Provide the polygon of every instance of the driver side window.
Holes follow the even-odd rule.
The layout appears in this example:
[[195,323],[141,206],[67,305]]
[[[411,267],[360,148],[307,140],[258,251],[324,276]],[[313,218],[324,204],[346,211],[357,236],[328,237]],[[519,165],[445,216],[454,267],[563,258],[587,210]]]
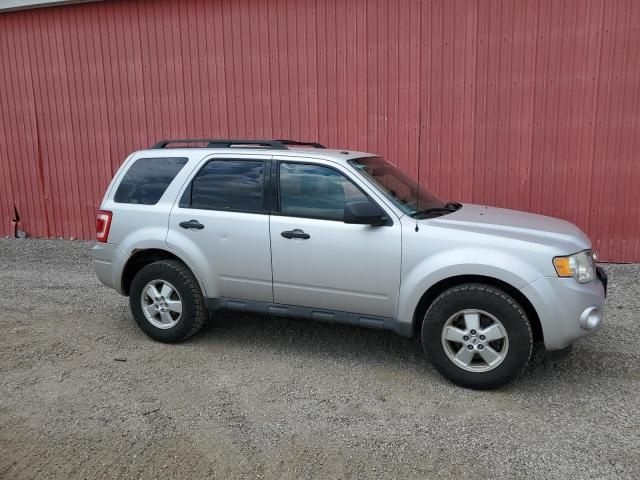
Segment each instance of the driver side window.
[[346,177],[336,170],[325,166],[299,163],[280,163],[279,171],[280,211],[282,215],[339,221],[343,221],[344,205],[349,202],[367,199],[366,195]]

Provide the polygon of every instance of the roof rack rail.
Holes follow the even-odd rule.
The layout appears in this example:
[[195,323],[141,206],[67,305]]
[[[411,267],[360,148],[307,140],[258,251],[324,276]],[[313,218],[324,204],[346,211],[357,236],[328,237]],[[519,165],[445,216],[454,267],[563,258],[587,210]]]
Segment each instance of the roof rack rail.
[[242,139],[238,140],[220,139],[173,139],[171,140],[162,140],[153,145],[150,149],[159,149],[166,148],[169,144],[192,143],[207,143],[206,148],[230,148],[234,146],[240,147],[245,146],[263,147],[280,150],[288,150],[287,146],[309,146],[315,148],[326,148],[322,145],[315,142],[302,142],[290,140],[250,140]]
[[293,146],[307,146],[315,148],[325,149],[327,148],[323,145],[319,143],[315,142],[303,142],[291,140],[286,140],[282,139],[284,140],[275,140],[286,146],[288,145]]

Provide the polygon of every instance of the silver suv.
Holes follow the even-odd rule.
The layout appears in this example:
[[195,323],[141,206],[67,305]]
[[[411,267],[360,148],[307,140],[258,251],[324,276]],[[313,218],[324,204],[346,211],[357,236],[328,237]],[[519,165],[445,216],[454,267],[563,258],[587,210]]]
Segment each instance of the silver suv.
[[115,175],[105,195],[97,219],[97,242],[92,251],[97,275],[104,284],[129,297],[134,318],[146,335],[163,342],[179,342],[198,332],[210,312],[223,309],[339,323],[390,330],[404,336],[417,336],[435,368],[454,383],[473,388],[494,388],[512,380],[527,366],[534,341],[543,342],[547,350],[562,350],[577,339],[596,331],[601,325],[607,278],[603,270],[596,266],[589,239],[572,223],[539,215],[478,205],[444,202],[381,157],[366,153],[326,149],[319,144],[274,140],[165,140],[146,150],[131,153]]

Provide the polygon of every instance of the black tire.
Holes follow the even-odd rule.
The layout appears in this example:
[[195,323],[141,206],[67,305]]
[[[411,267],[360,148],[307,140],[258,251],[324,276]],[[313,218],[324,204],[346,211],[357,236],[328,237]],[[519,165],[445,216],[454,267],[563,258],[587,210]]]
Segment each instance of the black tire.
[[[520,305],[509,295],[498,288],[483,284],[464,284],[448,289],[437,297],[426,312],[422,325],[421,338],[424,351],[434,367],[446,378],[463,387],[482,390],[500,387],[514,380],[525,368],[530,358],[533,344],[533,336],[530,322]],[[446,353],[442,338],[443,329],[448,320],[457,313],[469,309],[481,310],[499,319],[508,336],[508,346],[504,360],[491,370],[483,372],[465,370],[454,362]],[[474,361],[483,360],[478,356],[474,356]]]
[[[139,327],[150,337],[161,342],[174,343],[183,341],[198,332],[203,325],[207,318],[207,311],[205,307],[203,295],[196,279],[191,271],[181,262],[174,260],[161,260],[145,266],[135,275],[130,288],[130,308]],[[143,312],[141,299],[143,290],[148,283],[155,280],[167,281],[176,289],[182,302],[182,312],[177,322],[173,327],[166,329],[156,327],[148,320]]]

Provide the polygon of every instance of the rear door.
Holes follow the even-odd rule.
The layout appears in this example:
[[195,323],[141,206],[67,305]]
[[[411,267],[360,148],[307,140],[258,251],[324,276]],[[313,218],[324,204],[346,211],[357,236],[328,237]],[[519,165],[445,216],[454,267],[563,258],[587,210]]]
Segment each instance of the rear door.
[[269,156],[234,154],[217,154],[206,158],[191,176],[170,215],[167,242],[170,248],[197,263],[197,270],[207,277],[202,281],[207,287],[206,297],[221,297],[273,302],[267,190],[269,179]]

